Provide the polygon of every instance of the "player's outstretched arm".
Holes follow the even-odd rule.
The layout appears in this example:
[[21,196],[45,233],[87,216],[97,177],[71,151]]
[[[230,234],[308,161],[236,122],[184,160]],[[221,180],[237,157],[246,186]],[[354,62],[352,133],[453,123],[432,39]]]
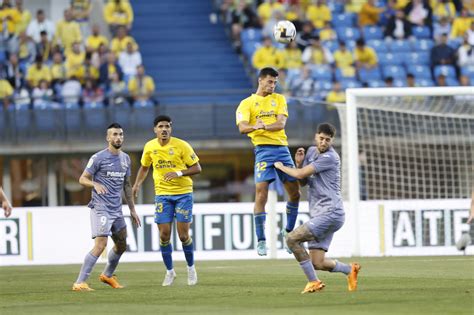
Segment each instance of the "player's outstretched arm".
[[315,171],[314,167],[311,164],[306,166],[302,168],[292,168],[285,166],[284,166],[282,162],[275,162],[274,167],[295,178],[299,180],[311,176]]
[[140,227],[141,225],[140,219],[136,213],[135,208],[133,196],[132,187],[130,180],[130,177],[126,177],[124,183],[124,193],[125,199],[130,210],[130,214],[132,219],[133,224],[137,227]]
[[199,161],[191,166],[184,170],[179,171],[175,172],[169,172],[164,175],[164,180],[167,181],[171,180],[178,177],[185,176],[190,176],[195,175],[201,173],[202,169],[199,163]]
[[135,182],[132,189],[132,196],[136,198],[138,197],[138,193],[140,188],[148,173],[149,169],[149,167],[146,167],[142,165],[139,169],[137,175]]
[[107,189],[101,184],[93,181],[92,175],[86,171],[84,171],[80,177],[79,179],[79,183],[83,186],[92,188],[99,194],[105,194],[107,193]]
[[2,188],[0,186],[0,199],[1,205],[4,210],[4,213],[5,217],[9,217],[11,215],[12,207],[4,192]]
[[[304,166],[303,165],[305,157],[305,149],[301,147],[299,148],[298,148],[295,154],[295,163],[297,168],[300,169]],[[299,182],[301,186],[306,186],[307,184],[307,178],[302,178],[304,179],[300,179]]]

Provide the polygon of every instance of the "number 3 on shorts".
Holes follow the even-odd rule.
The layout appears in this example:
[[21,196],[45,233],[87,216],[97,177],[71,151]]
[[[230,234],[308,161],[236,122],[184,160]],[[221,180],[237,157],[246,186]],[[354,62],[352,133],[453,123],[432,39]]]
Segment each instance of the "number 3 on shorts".
[[155,206],[155,212],[158,213],[162,213],[163,211],[163,203],[156,203]]

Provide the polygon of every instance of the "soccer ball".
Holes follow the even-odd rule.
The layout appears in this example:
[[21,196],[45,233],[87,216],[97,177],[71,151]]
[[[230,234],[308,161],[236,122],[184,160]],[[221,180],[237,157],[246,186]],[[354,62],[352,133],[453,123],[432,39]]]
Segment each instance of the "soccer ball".
[[274,27],[273,34],[276,41],[278,42],[287,44],[295,40],[296,34],[296,29],[293,23],[287,20],[283,20],[285,21],[279,21]]

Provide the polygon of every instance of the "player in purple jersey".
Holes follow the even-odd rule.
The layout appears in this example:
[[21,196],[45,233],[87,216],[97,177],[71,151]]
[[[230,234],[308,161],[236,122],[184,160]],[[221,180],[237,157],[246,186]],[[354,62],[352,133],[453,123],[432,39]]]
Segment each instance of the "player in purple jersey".
[[111,236],[115,244],[108,254],[108,263],[98,279],[116,289],[123,288],[119,283],[114,273],[121,256],[126,250],[126,241],[127,233],[125,221],[122,212],[122,201],[121,194],[123,190],[133,224],[138,227],[142,225],[136,213],[132,193],[132,188],[130,180],[131,168],[130,157],[120,149],[124,139],[122,127],[118,123],[113,123],[107,129],[107,137],[108,147],[92,156],[79,180],[80,185],[92,188],[92,198],[88,206],[91,210],[92,238],[96,240],[94,247],[86,256],[78,277],[72,288],[73,291],[93,291],[86,282],[98,258],[107,246],[108,236]]
[[[360,266],[357,262],[350,265],[342,263],[336,260],[324,258],[332,240],[334,233],[344,225],[344,212],[340,189],[340,158],[332,146],[336,131],[335,127],[327,123],[318,125],[315,137],[316,147],[309,147],[307,155],[302,147],[298,149],[295,156],[296,169],[284,166],[281,162],[274,163],[276,168],[298,179],[303,186],[308,185],[308,196],[310,216],[310,220],[288,234],[287,243],[308,279],[308,282],[302,293],[310,293],[322,290],[325,285],[318,278],[315,270],[323,270],[331,272],[340,272],[347,275],[349,291],[355,291],[357,287],[357,278]],[[308,241],[309,254],[301,244]]]

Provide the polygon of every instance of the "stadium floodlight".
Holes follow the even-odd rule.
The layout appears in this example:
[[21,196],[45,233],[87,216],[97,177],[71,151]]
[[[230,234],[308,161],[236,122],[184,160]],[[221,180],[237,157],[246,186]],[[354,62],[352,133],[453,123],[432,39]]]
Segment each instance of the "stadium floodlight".
[[[357,212],[359,200],[440,199],[469,198],[474,181],[474,87],[434,87],[432,88],[376,88],[348,89],[346,92],[347,104],[337,106],[341,122],[343,195],[350,204],[351,211]],[[358,225],[356,223],[353,255],[359,255]]]

